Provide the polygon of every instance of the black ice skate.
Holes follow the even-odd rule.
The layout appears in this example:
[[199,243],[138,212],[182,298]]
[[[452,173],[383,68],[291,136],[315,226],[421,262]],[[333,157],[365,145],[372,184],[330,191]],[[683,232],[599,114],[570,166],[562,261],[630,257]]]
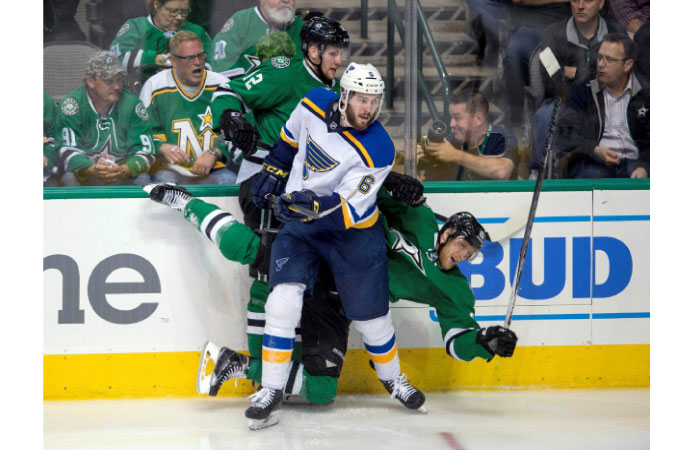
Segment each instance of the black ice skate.
[[406,381],[406,374],[402,374],[393,380],[381,381],[387,391],[391,394],[391,398],[398,398],[404,406],[410,409],[415,409],[422,413],[427,413],[427,409],[423,405],[425,401],[425,395]]
[[[222,384],[229,379],[246,378],[250,363],[250,357],[239,353],[226,347],[218,347],[209,340],[204,346],[201,355],[197,383],[197,391],[201,394],[206,394],[212,396],[216,396]],[[214,368],[208,375],[206,372],[210,362],[216,363]]]
[[226,347],[222,347],[220,355],[217,359],[209,391],[209,396],[216,396],[222,384],[229,379],[246,378],[250,363],[250,357],[239,353]]
[[178,211],[183,211],[186,205],[193,197],[184,187],[176,185],[172,183],[153,183],[143,187],[144,190],[149,193],[149,198],[156,202],[167,206]]
[[262,387],[259,391],[251,396],[252,400],[252,405],[246,409],[245,416],[250,419],[248,426],[253,431],[273,426],[279,422],[278,416],[271,413],[280,406],[283,398],[283,391]]

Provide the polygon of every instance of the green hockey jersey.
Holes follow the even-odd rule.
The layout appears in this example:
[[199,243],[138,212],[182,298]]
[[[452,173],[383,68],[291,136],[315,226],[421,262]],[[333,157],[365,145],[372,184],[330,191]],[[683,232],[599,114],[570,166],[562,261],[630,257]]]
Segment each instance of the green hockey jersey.
[[[44,137],[50,138],[54,138],[56,119],[57,121],[57,111],[56,104],[52,96],[45,90],[43,92],[43,129]],[[54,142],[44,143],[43,155],[48,159],[48,168],[55,166],[55,160],[56,154]]]
[[[141,65],[155,64],[156,55],[169,53],[169,41],[176,32],[170,31],[164,31],[156,27],[153,22],[151,16],[145,16],[127,20],[122,26],[110,46],[110,50],[118,56],[124,69],[128,72],[132,72]],[[211,40],[203,27],[187,21],[181,30],[193,31],[201,39],[204,50],[207,54],[207,62],[210,62]],[[156,68],[144,69],[144,79],[149,77],[156,73]]]
[[55,138],[58,155],[56,164],[66,171],[76,171],[92,166],[100,156],[101,152],[107,152],[115,163],[128,165],[132,178],[147,171],[155,159],[155,154],[147,109],[137,97],[129,91],[123,90],[119,100],[111,109],[108,114],[101,115],[94,108],[87,91],[87,87],[83,85],[63,98],[58,108],[55,132]]
[[[233,67],[244,52],[255,55],[255,45],[260,38],[271,31],[270,27],[263,18],[257,6],[236,12],[229,18],[220,31],[213,39],[212,46],[214,53],[211,62],[213,70],[217,72],[227,71]],[[285,31],[289,34],[297,49],[298,54],[301,54],[300,32],[304,22],[301,18],[295,17],[293,21]]]
[[[228,82],[228,78],[215,72],[205,71],[202,81],[193,93],[188,92],[178,79],[174,69],[159,72],[145,83],[140,95],[141,100],[147,106],[154,144],[157,153],[163,143],[174,144],[187,152],[191,163],[184,166],[165,163],[168,168],[186,176],[196,176],[191,171],[194,163],[200,155],[216,146],[226,157],[228,153],[224,141],[218,138],[219,144],[215,144],[217,135],[213,130],[212,112],[210,104],[213,93],[220,84]],[[223,162],[217,161],[212,170],[226,167]]]

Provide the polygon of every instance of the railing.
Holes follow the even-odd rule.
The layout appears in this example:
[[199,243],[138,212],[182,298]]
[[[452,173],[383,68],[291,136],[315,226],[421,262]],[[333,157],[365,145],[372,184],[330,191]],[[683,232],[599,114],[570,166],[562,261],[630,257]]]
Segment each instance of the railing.
[[[444,103],[443,120],[448,118],[448,102],[450,95],[450,90],[447,72],[437,49],[435,41],[420,3],[416,1],[417,17],[419,25],[417,36],[418,52],[418,85],[421,97],[426,100],[426,104],[433,120],[441,119],[427,86],[422,71],[423,35],[434,62],[440,78],[444,95]],[[387,107],[393,109],[394,66],[395,48],[394,44],[395,30],[398,30],[400,38],[406,49],[404,26],[395,0],[387,0],[388,7],[387,26],[387,61],[386,94]],[[366,38],[367,34],[367,0],[362,0],[361,23],[361,37]],[[420,117],[420,105],[417,113]]]

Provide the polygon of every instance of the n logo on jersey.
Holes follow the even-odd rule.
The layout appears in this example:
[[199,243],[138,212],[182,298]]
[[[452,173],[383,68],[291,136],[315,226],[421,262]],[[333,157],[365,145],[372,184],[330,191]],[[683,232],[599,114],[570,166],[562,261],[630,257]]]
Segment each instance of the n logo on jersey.
[[330,171],[340,163],[331,157],[314,141],[310,137],[307,137],[306,154],[302,175],[304,179],[308,179],[309,171],[320,172]]
[[178,135],[178,146],[188,152],[193,151],[195,155],[195,158],[202,154],[207,149],[213,148],[213,140],[216,136],[212,129],[212,115],[210,106],[207,106],[206,111],[202,114],[196,114],[200,121],[200,125],[196,129],[190,119],[176,120],[172,122],[172,131]]

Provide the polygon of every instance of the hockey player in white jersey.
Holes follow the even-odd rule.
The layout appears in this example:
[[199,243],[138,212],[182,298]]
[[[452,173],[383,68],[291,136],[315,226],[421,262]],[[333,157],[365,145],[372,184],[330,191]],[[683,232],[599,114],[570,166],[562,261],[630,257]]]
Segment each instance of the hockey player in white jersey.
[[[390,316],[386,251],[376,198],[376,194],[393,165],[395,154],[394,145],[383,126],[377,121],[383,100],[384,86],[380,73],[371,65],[352,62],[342,76],[340,98],[334,92],[320,88],[307,93],[283,127],[278,141],[265,159],[262,172],[257,175],[250,190],[258,207],[272,207],[276,216],[285,223],[272,247],[269,272],[271,293],[266,303],[262,358],[262,384],[246,413],[252,429],[273,425],[279,419],[269,414],[280,405],[288,376],[295,336],[295,327],[300,320],[304,293],[312,291],[318,268],[323,259],[333,274],[347,318],[353,320],[380,380],[389,393],[409,408],[423,411],[424,395],[406,381],[405,375],[401,373],[394,329]],[[301,208],[319,213],[322,217],[310,221]]]

